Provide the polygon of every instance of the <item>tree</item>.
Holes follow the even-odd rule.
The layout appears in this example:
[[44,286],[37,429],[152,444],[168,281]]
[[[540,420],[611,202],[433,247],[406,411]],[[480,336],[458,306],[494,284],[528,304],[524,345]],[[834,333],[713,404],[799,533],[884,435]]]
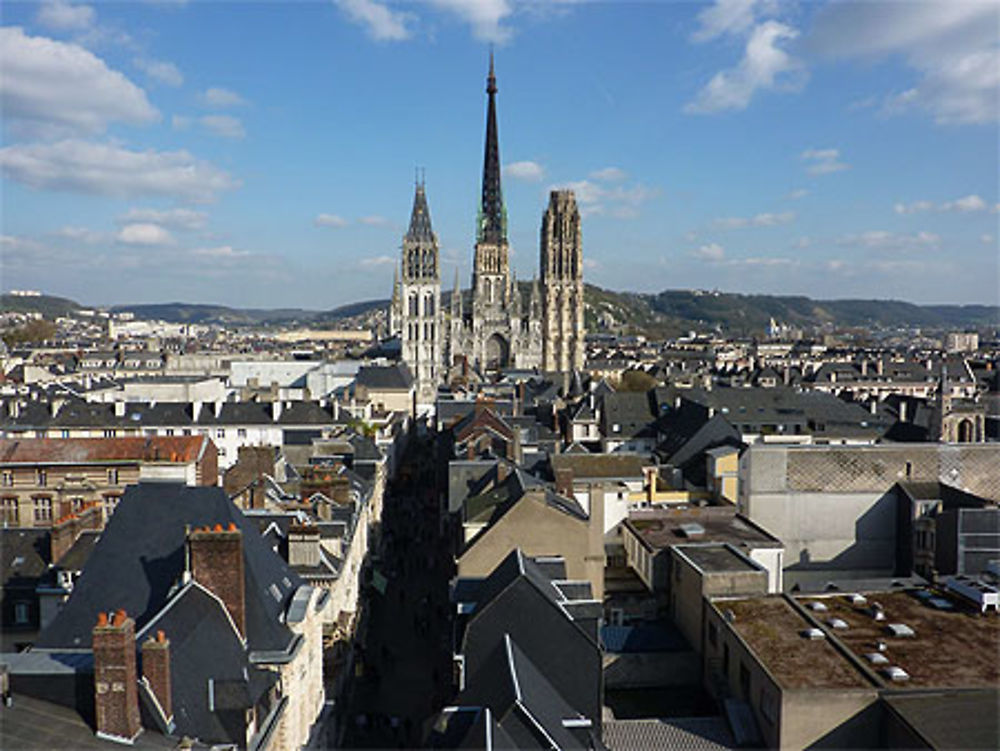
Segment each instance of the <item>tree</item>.
[[626,370],[623,374],[616,387],[616,390],[630,392],[646,392],[658,385],[656,379],[643,371],[639,370]]
[[42,342],[53,338],[56,332],[56,326],[52,323],[43,319],[34,319],[24,325],[4,332],[2,336],[4,342],[9,348],[29,343]]

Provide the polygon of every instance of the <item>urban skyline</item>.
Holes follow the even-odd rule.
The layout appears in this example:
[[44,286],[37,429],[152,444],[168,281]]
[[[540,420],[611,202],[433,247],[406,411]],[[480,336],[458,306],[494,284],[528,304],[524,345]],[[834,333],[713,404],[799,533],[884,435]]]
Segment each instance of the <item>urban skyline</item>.
[[70,5],[64,2],[9,4],[4,13],[3,288],[36,287],[90,304],[180,300],[242,306],[323,308],[384,296],[409,214],[414,167],[424,167],[445,282],[470,274],[484,122],[482,80],[489,43],[496,44],[501,149],[513,265],[522,279],[530,278],[538,249],[538,225],[549,189],[573,188],[583,216],[586,281],[613,289],[717,288],[739,292],[800,293],[819,298],[892,297],[921,302],[995,302],[997,298],[997,7],[991,3],[798,5],[778,2],[650,5],[462,3],[392,4],[349,0],[331,4]]

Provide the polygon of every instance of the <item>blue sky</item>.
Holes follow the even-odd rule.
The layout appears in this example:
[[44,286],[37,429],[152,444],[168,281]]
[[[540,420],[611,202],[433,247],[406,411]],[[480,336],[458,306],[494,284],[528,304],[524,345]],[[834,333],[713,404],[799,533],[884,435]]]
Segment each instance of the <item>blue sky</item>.
[[713,3],[453,0],[401,3],[361,0],[291,3],[185,2],[5,3],[0,32],[0,90],[3,117],[1,282],[3,289],[32,288],[94,304],[180,300],[257,307],[327,307],[387,295],[412,199],[414,168],[423,167],[447,288],[457,269],[468,286],[482,158],[488,48],[496,46],[500,143],[514,263],[521,279],[537,269],[539,223],[551,187],[572,187],[584,213],[585,279],[615,289],[713,288],[831,298],[888,297],[922,302],[998,302],[1000,7],[996,2],[799,3],[782,0],[717,0]]

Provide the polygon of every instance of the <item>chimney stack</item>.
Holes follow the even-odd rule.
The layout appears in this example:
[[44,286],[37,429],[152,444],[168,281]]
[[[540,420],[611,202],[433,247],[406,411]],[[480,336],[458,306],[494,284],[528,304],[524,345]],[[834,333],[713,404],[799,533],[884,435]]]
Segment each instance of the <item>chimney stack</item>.
[[92,641],[94,660],[95,702],[97,733],[98,737],[131,744],[141,731],[136,663],[134,621],[122,610],[118,610],[110,620],[105,612],[100,613],[97,622],[92,631]]
[[188,540],[191,574],[196,581],[221,599],[242,637],[246,639],[245,620],[245,594],[244,561],[242,551],[242,534],[232,521],[226,529],[220,524],[193,529],[189,534]]
[[574,498],[573,488],[574,476],[572,469],[568,468],[559,468],[554,470],[555,480],[556,492],[568,498]]
[[142,645],[142,670],[143,676],[160,707],[168,725],[173,717],[169,641],[162,630],[156,632],[155,637],[151,635]]

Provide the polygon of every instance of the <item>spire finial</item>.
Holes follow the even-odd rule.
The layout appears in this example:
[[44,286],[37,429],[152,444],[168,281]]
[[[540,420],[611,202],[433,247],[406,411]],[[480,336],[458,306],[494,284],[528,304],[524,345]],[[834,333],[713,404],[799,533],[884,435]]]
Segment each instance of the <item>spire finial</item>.
[[489,67],[487,93],[489,94],[493,94],[497,93],[496,81],[494,65],[494,57],[493,44],[490,45],[489,60]]

